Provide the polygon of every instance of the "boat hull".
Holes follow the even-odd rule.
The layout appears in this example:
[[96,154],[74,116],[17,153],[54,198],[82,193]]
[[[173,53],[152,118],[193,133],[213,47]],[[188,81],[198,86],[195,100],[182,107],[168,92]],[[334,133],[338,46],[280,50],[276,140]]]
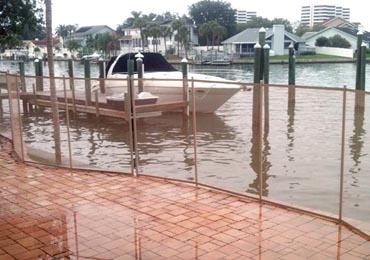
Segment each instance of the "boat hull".
[[[195,107],[196,112],[207,113],[213,113],[241,89],[240,85],[234,82],[211,76],[201,77],[195,74],[189,74],[189,78],[194,79]],[[158,97],[158,102],[167,102],[182,101],[184,100],[183,87],[183,81],[179,79],[182,73],[171,75],[172,76],[162,74],[153,76],[152,73],[148,73],[143,81],[143,90],[152,94]],[[113,75],[115,80],[107,80],[106,85],[107,93],[111,95],[120,94],[127,91],[127,75]],[[190,79],[188,82],[190,107],[190,111],[193,111],[192,82]],[[137,92],[138,87],[138,82],[135,78],[134,83]],[[161,79],[159,76],[165,77]],[[217,81],[209,81],[212,80],[219,80]]]

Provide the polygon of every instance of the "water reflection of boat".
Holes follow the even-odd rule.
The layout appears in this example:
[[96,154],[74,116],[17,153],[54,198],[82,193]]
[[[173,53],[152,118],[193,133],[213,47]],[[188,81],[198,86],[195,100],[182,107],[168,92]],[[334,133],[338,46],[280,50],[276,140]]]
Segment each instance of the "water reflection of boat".
[[[155,53],[143,53],[143,62],[145,70],[144,77],[144,90],[154,95],[159,97],[159,101],[164,102],[183,100],[183,82],[180,80],[184,77],[181,72],[177,70],[168,63],[161,54]],[[188,79],[192,79],[203,82],[195,82],[194,86],[196,99],[197,103],[196,110],[198,112],[210,113],[216,110],[241,89],[241,85],[234,81],[224,79],[219,77],[194,73],[188,73]],[[127,60],[134,59],[135,53],[129,53],[111,59],[107,66],[106,74],[108,79],[127,79]],[[126,80],[120,81],[108,81],[106,82],[107,93],[114,94],[121,93],[125,90]],[[135,72],[137,70],[135,63]]]
[[[73,160],[94,167],[105,169],[123,169],[130,165],[130,136],[127,122],[110,118],[104,118],[104,120],[91,120],[91,116],[79,115],[78,119],[72,119],[70,123],[70,131]],[[137,136],[140,160],[140,164],[144,171],[149,171],[146,167],[158,166],[162,170],[166,169],[165,165],[184,164],[184,168],[190,171],[194,164],[193,147],[193,135],[192,120],[188,120],[179,113],[166,113],[161,116],[141,119],[137,123],[138,129]],[[213,113],[198,113],[197,118],[197,138],[199,145],[209,147],[216,146],[223,141],[228,145],[230,140],[235,139],[235,133],[231,127],[227,125],[221,117]],[[35,148],[51,152],[53,151],[52,143],[53,128],[48,113],[39,112],[27,115],[23,120],[25,140],[28,147]],[[61,128],[62,138],[66,136],[66,123],[62,123]],[[61,116],[62,122],[67,119]],[[67,147],[63,147],[66,155]]]

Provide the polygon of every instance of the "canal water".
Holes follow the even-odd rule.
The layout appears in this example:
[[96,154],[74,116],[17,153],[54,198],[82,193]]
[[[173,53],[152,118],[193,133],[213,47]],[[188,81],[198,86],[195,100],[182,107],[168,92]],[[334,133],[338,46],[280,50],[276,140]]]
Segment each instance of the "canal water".
[[[341,157],[342,111],[342,92],[329,90],[324,87],[341,87],[346,85],[350,88],[354,87],[355,64],[297,64],[296,81],[298,85],[321,86],[323,90],[296,89],[296,105],[288,104],[288,92],[286,88],[270,88],[270,120],[263,139],[263,181],[264,195],[274,200],[329,212],[334,214],[338,214]],[[258,158],[256,150],[257,140],[252,131],[252,91],[240,91],[213,114],[197,114],[198,165],[199,181],[207,184],[240,192],[258,193],[259,180],[257,176]],[[148,174],[187,180],[194,180],[194,154],[192,130],[192,122],[185,119],[178,113],[169,113],[159,117],[140,119],[138,123],[138,142],[140,165],[140,171]],[[347,100],[344,173],[344,217],[370,222],[370,101],[367,95],[365,111],[354,111],[354,93],[348,93]],[[72,118],[70,126],[74,164],[111,170],[129,171],[130,161],[128,127],[125,122],[115,119],[104,118],[98,119],[80,115]],[[23,116],[23,126],[24,140],[31,151],[40,151],[53,152],[53,132],[50,114],[45,112]],[[192,71],[221,76],[230,79],[251,82],[253,77],[253,67],[249,65],[235,65],[230,67],[190,66]],[[270,79],[272,83],[287,84],[288,65],[272,65]],[[61,126],[64,154],[68,154],[65,114],[61,113]],[[67,68],[65,63],[60,62],[56,64],[57,76],[66,75]],[[12,72],[17,71],[17,64],[2,62],[0,66],[0,71],[6,67]],[[83,72],[82,66],[76,63],[76,76],[82,76]],[[1,129],[6,132],[8,119],[5,115],[2,121]],[[93,64],[92,75],[98,77],[98,67]],[[31,63],[25,68],[29,73],[33,73],[33,67]],[[370,77],[369,68],[366,73]]]

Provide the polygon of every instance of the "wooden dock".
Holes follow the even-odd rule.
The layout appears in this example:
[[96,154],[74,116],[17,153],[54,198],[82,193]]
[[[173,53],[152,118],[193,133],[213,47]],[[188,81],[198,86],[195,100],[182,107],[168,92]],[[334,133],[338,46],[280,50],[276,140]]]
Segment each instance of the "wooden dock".
[[[89,114],[93,114],[97,116],[105,116],[117,118],[127,119],[129,115],[125,110],[125,107],[122,103],[122,107],[113,106],[108,103],[106,97],[108,96],[104,94],[95,95],[98,96],[98,102],[93,98],[89,105],[83,91],[75,91],[74,96],[71,90],[66,91],[66,98],[64,95],[64,91],[57,91],[58,106],[60,110],[68,110],[79,113],[80,112]],[[138,118],[157,116],[166,111],[182,111],[188,106],[188,102],[182,101],[166,102],[162,102],[158,102],[153,104],[135,105],[136,114]],[[36,106],[51,107],[50,92],[41,91],[43,92],[27,93],[21,93],[20,98],[26,103]],[[7,94],[3,93],[1,95],[2,98],[7,98]]]

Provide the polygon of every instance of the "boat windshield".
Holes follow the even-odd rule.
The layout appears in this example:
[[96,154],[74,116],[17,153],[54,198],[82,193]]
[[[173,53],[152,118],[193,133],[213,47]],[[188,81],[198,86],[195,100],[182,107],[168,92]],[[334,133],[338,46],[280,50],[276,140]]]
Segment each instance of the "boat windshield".
[[[159,53],[152,53],[148,52],[146,53],[142,53],[143,57],[143,63],[145,67],[145,72],[173,71],[177,71],[172,65],[168,63],[166,59]],[[118,60],[114,66],[113,71],[112,69],[112,74],[121,73],[127,73],[127,61],[131,59],[136,61],[135,57],[136,53],[128,53],[122,56],[118,56]],[[117,56],[111,58],[106,67],[106,73],[107,75],[110,68],[117,58]],[[136,62],[134,62],[134,72],[137,72]]]

